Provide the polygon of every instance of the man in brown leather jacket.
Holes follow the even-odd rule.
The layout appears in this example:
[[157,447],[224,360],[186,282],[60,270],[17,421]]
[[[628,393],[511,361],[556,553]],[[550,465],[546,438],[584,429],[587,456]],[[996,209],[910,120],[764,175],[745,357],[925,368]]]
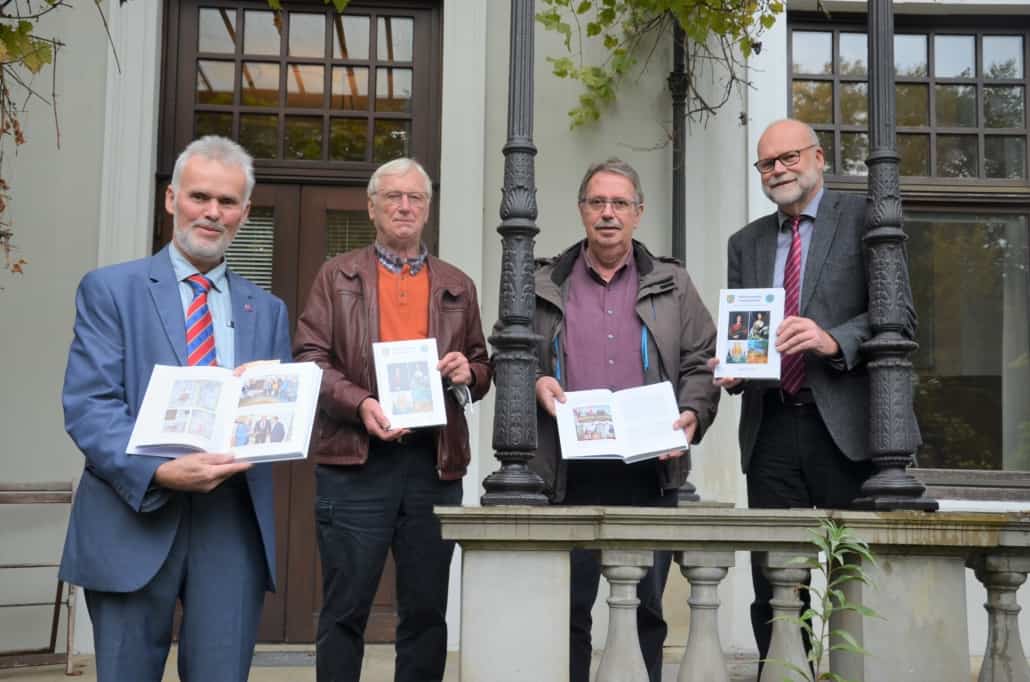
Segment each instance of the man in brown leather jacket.
[[[472,400],[479,400],[489,389],[491,374],[475,287],[464,272],[430,255],[420,239],[430,210],[432,185],[424,169],[412,159],[397,159],[377,168],[368,185],[368,213],[376,229],[376,244],[339,255],[326,263],[317,274],[296,330],[294,358],[318,362],[324,373],[310,456],[316,464],[316,518],[323,577],[323,603],[317,634],[317,679],[321,682],[358,682],[362,663],[363,635],[388,550],[394,550],[399,618],[396,639],[396,682],[443,679],[447,638],[445,615],[453,542],[443,542],[432,506],[461,504],[461,479],[471,458],[467,427],[459,400],[467,387]],[[442,356],[437,366],[446,384],[458,389],[445,391],[447,424],[442,427],[412,430],[391,427],[378,401],[371,343],[433,337]]]
[[[697,443],[714,418],[720,393],[705,362],[714,355],[716,329],[688,274],[676,260],[654,256],[632,236],[643,214],[643,194],[637,172],[623,160],[613,159],[589,167],[579,188],[578,202],[586,237],[555,258],[538,263],[535,279],[536,308],[533,325],[541,340],[538,346],[538,451],[529,465],[541,475],[553,503],[592,505],[676,506],[678,488],[686,481],[690,459],[682,452],[665,453],[659,459],[626,464],[618,460],[564,462],[559,449],[553,401],[565,401],[564,390],[621,389],[669,380],[676,395],[680,416],[669,428],[683,429],[687,442]],[[571,551],[570,682],[588,682],[591,653],[591,608],[596,598],[601,568],[597,550]],[[638,585],[639,604],[637,618],[641,647],[651,682],[660,682],[663,644],[667,630],[660,604],[671,561],[670,552],[656,552],[654,564]]]

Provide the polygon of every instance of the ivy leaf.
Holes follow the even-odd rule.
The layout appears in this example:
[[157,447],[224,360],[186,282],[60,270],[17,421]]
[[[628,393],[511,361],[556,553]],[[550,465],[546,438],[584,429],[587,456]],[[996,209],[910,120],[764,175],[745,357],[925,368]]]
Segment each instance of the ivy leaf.
[[22,56],[22,63],[31,73],[36,74],[46,65],[52,63],[53,57],[52,47],[49,43],[40,40],[32,41],[32,49]]
[[602,33],[603,29],[600,23],[592,21],[587,24],[587,30],[586,32],[588,37],[593,37]]
[[575,10],[576,14],[580,15],[584,14],[589,11],[592,6],[592,2],[589,0],[582,0]]

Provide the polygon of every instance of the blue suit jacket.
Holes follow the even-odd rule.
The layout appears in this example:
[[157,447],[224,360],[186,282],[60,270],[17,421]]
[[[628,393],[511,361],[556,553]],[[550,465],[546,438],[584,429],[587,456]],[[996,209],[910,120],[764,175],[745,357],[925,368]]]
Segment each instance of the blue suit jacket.
[[[146,585],[165,561],[176,533],[183,504],[183,494],[151,487],[154,471],[165,459],[126,454],[127,444],[154,365],[186,365],[184,313],[167,246],[154,256],[92,271],[83,278],[77,291],[75,328],[64,383],[63,400],[66,429],[87,460],[75,497],[60,569],[60,578],[94,591],[132,592]],[[229,271],[236,364],[262,359],[291,360],[288,315],[284,302]],[[268,572],[268,589],[275,589],[275,535],[272,469],[267,465],[257,465],[245,473],[263,543]]]

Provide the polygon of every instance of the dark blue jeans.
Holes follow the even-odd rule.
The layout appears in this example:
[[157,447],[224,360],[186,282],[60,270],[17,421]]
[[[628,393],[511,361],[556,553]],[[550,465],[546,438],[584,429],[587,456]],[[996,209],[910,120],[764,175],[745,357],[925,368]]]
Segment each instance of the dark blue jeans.
[[[859,494],[863,483],[874,471],[869,461],[857,462],[848,459],[837,447],[825,426],[814,403],[795,407],[783,405],[776,391],[769,391],[763,404],[763,416],[747,475],[748,504],[750,508],[812,508],[845,509]],[[767,656],[772,630],[771,585],[758,565],[756,553],[752,553],[752,579],[756,598],[751,607],[751,619],[753,631],[761,660]],[[809,595],[807,590],[801,590],[802,612],[809,606]],[[803,633],[807,651],[808,643],[807,633]]]
[[374,441],[366,465],[342,467],[320,465],[316,469],[316,519],[323,577],[323,605],[319,619],[316,646],[317,679],[321,682],[358,682],[363,658],[365,629],[388,551],[391,547],[396,564],[396,589],[399,619],[396,640],[395,682],[437,682],[443,678],[446,658],[447,631],[445,619],[450,565],[454,543],[441,540],[440,526],[432,510],[434,505],[460,505],[462,493],[461,480],[443,481],[437,476],[435,448],[429,444],[394,444]]
[[[659,487],[655,461],[646,461],[628,465],[614,460],[588,462],[569,462],[567,472],[567,492],[563,505],[582,505],[668,507],[677,505],[678,498],[675,490],[662,491]],[[591,610],[597,596],[601,573],[600,552],[596,550],[576,550],[571,551],[570,628],[570,682],[588,682],[592,648],[591,636],[592,622]],[[648,671],[650,682],[661,682],[662,652],[668,629],[662,611],[662,598],[671,563],[671,552],[656,551],[653,565],[638,584],[637,596],[640,601],[637,611],[637,624],[642,654]]]

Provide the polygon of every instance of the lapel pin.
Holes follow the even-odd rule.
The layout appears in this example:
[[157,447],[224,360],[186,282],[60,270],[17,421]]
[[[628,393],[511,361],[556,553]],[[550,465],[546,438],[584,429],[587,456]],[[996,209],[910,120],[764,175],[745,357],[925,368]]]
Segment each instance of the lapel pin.
[[246,312],[253,312],[254,310],[253,306],[249,303],[245,303],[242,309]]

